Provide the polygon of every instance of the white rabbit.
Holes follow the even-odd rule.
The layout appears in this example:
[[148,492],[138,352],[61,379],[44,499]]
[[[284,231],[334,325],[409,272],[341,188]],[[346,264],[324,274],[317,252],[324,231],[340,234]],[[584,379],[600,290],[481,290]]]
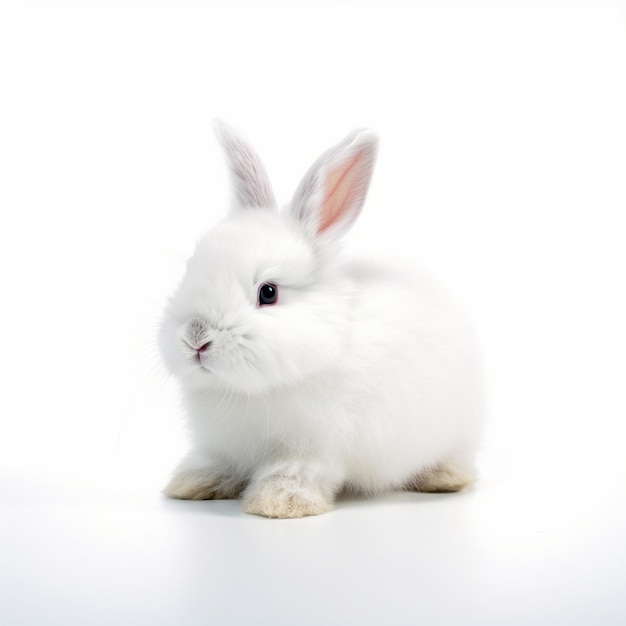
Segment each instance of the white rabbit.
[[281,519],[319,514],[332,508],[336,495],[344,490],[371,493],[399,489],[434,492],[458,491],[473,480],[474,454],[479,441],[483,411],[475,347],[467,321],[456,305],[425,275],[385,263],[348,260],[341,255],[340,239],[356,220],[365,201],[377,151],[377,137],[367,129],[352,134],[321,157],[308,172],[286,210],[278,211],[266,173],[254,151],[225,125],[216,124],[217,134],[228,156],[237,195],[231,214],[200,241],[179,287],[169,304],[159,335],[166,366],[179,379],[192,442],[191,452],[176,470],[164,492],[168,497],[186,499],[242,498],[244,512]]

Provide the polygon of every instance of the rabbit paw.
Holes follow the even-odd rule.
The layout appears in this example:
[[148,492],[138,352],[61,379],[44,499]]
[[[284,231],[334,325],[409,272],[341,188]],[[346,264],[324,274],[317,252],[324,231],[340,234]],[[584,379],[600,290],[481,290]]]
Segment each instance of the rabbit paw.
[[321,494],[303,490],[299,484],[282,484],[277,481],[266,481],[244,496],[243,509],[245,513],[271,518],[296,518],[321,514],[332,509],[332,502],[327,501]]
[[406,489],[412,491],[431,493],[446,493],[457,492],[470,485],[473,481],[473,474],[469,470],[448,461],[439,463],[435,466],[417,474],[406,484]]
[[175,499],[197,500],[230,499],[238,498],[244,486],[241,482],[216,475],[209,470],[195,469],[187,469],[176,473],[162,492],[168,497]]

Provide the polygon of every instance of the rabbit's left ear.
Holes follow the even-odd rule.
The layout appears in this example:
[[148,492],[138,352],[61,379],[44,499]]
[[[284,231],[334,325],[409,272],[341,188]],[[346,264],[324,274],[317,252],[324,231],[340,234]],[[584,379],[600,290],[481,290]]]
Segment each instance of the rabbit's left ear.
[[277,205],[266,171],[258,156],[251,146],[234,132],[232,128],[220,120],[215,120],[213,125],[216,134],[228,158],[235,195],[235,208],[262,208],[275,209]]
[[360,213],[366,198],[376,158],[378,142],[377,136],[370,130],[361,130],[350,135],[337,145],[322,155],[305,176],[294,196],[291,206],[292,213],[296,218],[314,238],[336,238],[342,235],[353,225]]

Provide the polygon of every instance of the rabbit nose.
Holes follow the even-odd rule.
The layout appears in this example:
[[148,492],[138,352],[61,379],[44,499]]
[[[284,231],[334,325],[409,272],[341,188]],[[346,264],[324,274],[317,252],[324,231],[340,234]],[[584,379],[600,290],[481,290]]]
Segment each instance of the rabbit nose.
[[210,341],[209,341],[196,348],[198,354],[202,354],[206,352],[210,347],[212,342]]

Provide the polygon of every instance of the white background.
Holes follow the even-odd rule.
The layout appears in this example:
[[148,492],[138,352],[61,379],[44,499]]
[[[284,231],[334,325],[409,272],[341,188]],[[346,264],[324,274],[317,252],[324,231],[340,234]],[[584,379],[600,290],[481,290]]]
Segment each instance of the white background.
[[[48,7],[44,3],[0,9],[0,264],[2,294],[0,336],[0,520],[2,524],[0,622],[15,624],[475,623],[620,624],[626,620],[625,392],[626,10],[621,3],[598,2],[414,3],[409,7],[171,7],[154,4]],[[186,444],[174,384],[162,371],[154,339],[161,308],[183,271],[184,259],[203,230],[223,215],[228,204],[228,176],[210,126],[214,117],[226,118],[255,144],[273,178],[277,195],[286,202],[313,159],[355,127],[370,126],[381,135],[379,162],[366,208],[350,239],[353,247],[403,253],[441,276],[471,311],[484,348],[492,417],[481,458],[482,479],[474,491],[449,498],[410,494],[343,502],[322,518],[283,522],[244,517],[235,503],[174,503],[161,500],[159,491]]]

